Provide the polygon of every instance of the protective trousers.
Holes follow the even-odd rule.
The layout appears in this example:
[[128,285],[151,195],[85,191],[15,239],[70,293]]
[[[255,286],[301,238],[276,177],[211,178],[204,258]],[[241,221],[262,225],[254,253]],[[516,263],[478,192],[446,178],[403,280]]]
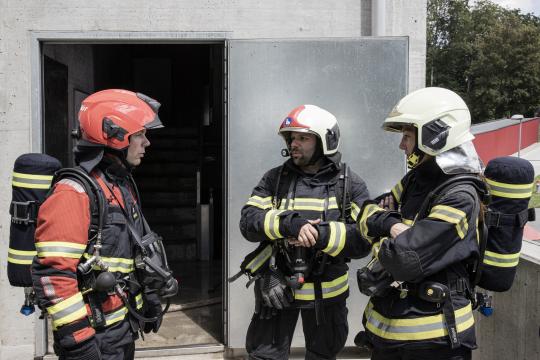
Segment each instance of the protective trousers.
[[453,350],[448,346],[446,347],[436,347],[429,349],[405,349],[401,348],[391,349],[387,349],[375,348],[372,353],[371,360],[468,360],[472,359],[471,349],[461,347]]
[[130,360],[134,359],[135,346],[134,341],[137,336],[133,332],[127,315],[125,319],[117,324],[111,326],[102,331],[98,331],[95,336],[101,353],[101,360]]
[[348,335],[348,328],[347,317],[348,311],[345,300],[334,304],[328,304],[324,306],[324,312],[325,322],[317,326],[314,308],[303,309],[295,308],[278,311],[277,315],[270,319],[260,319],[258,314],[254,314],[247,332],[246,341],[246,349],[249,355],[249,359],[258,360],[284,360],[289,358],[290,347],[299,314],[301,314],[306,350],[305,360],[319,360],[336,359],[336,355],[343,349]]

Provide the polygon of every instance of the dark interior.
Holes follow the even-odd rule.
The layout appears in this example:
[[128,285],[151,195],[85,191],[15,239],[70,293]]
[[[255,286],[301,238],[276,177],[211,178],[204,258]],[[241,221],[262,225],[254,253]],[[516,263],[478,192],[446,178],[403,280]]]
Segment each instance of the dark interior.
[[224,132],[223,99],[223,44],[44,44],[43,51],[44,152],[60,159],[65,167],[73,164],[71,150],[73,143],[69,136],[76,123],[77,110],[85,96],[96,91],[111,88],[121,88],[143,93],[157,100],[162,104],[159,115],[165,127],[148,133],[151,144],[141,166],[133,172],[141,194],[143,212],[153,230],[163,237],[170,263],[180,283],[180,294],[172,301],[171,326],[188,318],[211,337],[202,335],[198,338],[182,338],[177,332],[194,332],[189,326],[183,330],[160,331],[165,338],[143,343],[137,346],[188,345],[223,341],[223,275],[222,268],[224,232],[223,227]]

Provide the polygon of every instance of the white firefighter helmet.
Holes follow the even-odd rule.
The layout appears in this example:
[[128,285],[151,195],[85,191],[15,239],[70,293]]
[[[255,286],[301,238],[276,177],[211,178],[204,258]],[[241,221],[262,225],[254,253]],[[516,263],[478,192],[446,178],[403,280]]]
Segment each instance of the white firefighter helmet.
[[382,126],[385,131],[402,131],[403,126],[414,126],[417,130],[417,147],[424,153],[435,156],[474,139],[474,137],[470,131],[471,119],[469,109],[461,97],[451,90],[437,87],[429,87],[412,92],[400,100],[385,120]]
[[292,110],[282,122],[279,129],[279,134],[284,137],[288,145],[290,140],[289,132],[303,132],[315,134],[321,140],[323,155],[331,155],[337,152],[339,145],[340,137],[340,133],[336,117],[326,110],[314,105],[301,105]]

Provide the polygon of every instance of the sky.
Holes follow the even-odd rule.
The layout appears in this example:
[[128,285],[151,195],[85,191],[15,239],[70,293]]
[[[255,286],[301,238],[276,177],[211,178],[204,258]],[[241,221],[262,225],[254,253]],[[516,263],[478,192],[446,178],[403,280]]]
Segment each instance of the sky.
[[536,16],[540,16],[540,0],[490,0],[493,2],[507,8],[513,9],[517,8],[521,10],[522,14],[523,13],[533,12]]

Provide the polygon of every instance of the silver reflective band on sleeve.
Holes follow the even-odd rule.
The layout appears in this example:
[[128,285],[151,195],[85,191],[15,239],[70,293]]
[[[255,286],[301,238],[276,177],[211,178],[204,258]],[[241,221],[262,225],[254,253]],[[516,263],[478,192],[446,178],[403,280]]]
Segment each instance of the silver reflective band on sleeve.
[[[321,286],[322,288],[322,298],[326,299],[335,297],[347,291],[349,287],[348,282],[348,272],[343,275],[331,281],[326,282],[322,282]],[[301,288],[294,291],[294,299],[299,300],[310,301],[315,300],[315,296],[314,283],[305,283]]]
[[434,218],[455,224],[456,229],[458,236],[462,239],[464,238],[468,230],[468,223],[466,215],[464,211],[445,205],[435,205],[428,216],[430,218]]
[[42,258],[45,257],[64,257],[77,259],[82,256],[87,246],[86,244],[82,244],[70,242],[52,241],[48,242],[38,242],[35,244],[37,252],[37,256]]
[[520,252],[512,254],[501,254],[486,250],[485,253],[483,263],[489,265],[497,267],[501,267],[505,268],[514,267],[518,265],[520,256]]
[[269,239],[274,240],[278,239],[283,238],[279,230],[279,215],[285,210],[271,210],[266,213],[264,221],[264,230]]
[[70,323],[83,317],[87,315],[85,304],[83,300],[82,294],[79,292],[74,295],[52,306],[47,308],[47,311],[52,318],[53,329],[56,329],[61,326]]
[[[294,210],[315,211],[320,212],[324,211],[325,207],[325,203],[326,199],[310,198],[294,198],[289,201],[288,210]],[[328,199],[328,210],[334,209],[338,209],[337,201],[335,196]],[[287,199],[282,199],[280,205],[279,209],[285,210],[285,204],[287,203]]]
[[399,203],[401,203],[401,199],[403,188],[403,187],[400,181],[399,183],[394,186],[391,191],[394,197],[397,201]]
[[343,249],[345,245],[346,239],[346,231],[345,224],[338,222],[329,222],[330,232],[328,244],[326,248],[322,250],[324,252],[333,257],[337,256]]
[[360,213],[360,207],[353,202],[351,202],[351,216],[354,221],[357,221],[357,219]]
[[[422,317],[402,319],[391,319],[383,316],[373,309],[373,305],[370,300],[363,315],[366,317],[366,326],[367,330],[381,338],[392,340],[403,340],[407,341],[424,340],[448,336],[443,314]],[[455,318],[458,333],[465,331],[474,325],[474,320],[471,305],[469,304],[462,308],[455,310]]]
[[17,250],[10,248],[8,248],[8,259],[7,257],[8,262],[15,264],[24,265],[31,265],[34,257],[35,256],[37,255],[37,251],[31,251]]
[[267,245],[261,252],[246,265],[246,269],[249,270],[251,274],[252,274],[264,264],[270,257],[272,253],[272,247],[271,245]]
[[264,210],[272,208],[271,198],[270,196],[263,198],[259,196],[254,195],[249,198],[247,203],[245,204],[248,205],[254,206],[256,207]]
[[53,176],[51,175],[40,175],[28,174],[13,172],[12,177],[12,186],[17,187],[37,189],[48,189],[50,188]]

